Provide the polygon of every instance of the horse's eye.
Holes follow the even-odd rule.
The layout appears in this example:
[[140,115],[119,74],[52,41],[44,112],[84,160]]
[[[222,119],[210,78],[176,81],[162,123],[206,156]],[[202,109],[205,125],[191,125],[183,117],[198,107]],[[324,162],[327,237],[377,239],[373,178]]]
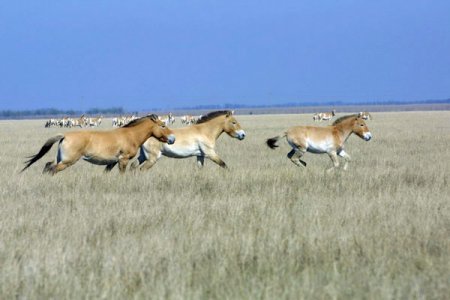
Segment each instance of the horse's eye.
[[234,125],[238,124],[234,121],[231,123]]
[[363,124],[359,125],[362,127],[365,125]]

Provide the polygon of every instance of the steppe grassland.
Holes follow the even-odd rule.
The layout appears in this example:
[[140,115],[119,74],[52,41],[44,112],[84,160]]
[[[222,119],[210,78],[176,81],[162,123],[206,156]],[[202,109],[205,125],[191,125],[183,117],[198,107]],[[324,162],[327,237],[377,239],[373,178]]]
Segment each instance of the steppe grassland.
[[[203,170],[197,170],[194,158],[179,160],[163,158],[149,172],[121,175],[116,168],[109,174],[103,174],[103,168],[81,161],[53,177],[40,174],[45,163],[54,158],[56,148],[25,172],[19,175],[25,157],[36,153],[48,138],[67,129],[44,129],[44,120],[22,121],[0,121],[0,168],[0,298],[113,299],[135,298],[274,299],[285,298],[306,299],[393,298],[412,299],[416,298],[445,299],[450,295],[450,201],[450,112],[416,112],[412,113],[377,113],[368,124],[374,137],[369,143],[352,135],[345,146],[353,159],[348,171],[325,175],[324,170],[332,164],[326,155],[306,154],[307,168],[298,168],[285,157],[290,148],[283,139],[277,151],[267,148],[264,141],[293,125],[314,124],[310,115],[278,115],[236,116],[248,134],[243,142],[222,135],[216,149],[231,169],[224,171],[208,160]],[[105,119],[102,129],[110,128],[110,121]]]

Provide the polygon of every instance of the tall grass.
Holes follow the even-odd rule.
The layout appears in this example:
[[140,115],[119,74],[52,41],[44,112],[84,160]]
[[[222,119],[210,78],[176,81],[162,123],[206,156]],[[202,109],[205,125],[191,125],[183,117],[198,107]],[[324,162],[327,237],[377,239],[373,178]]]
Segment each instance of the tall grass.
[[82,161],[53,177],[40,174],[45,163],[53,158],[56,149],[20,175],[24,158],[37,152],[46,139],[65,129],[44,129],[42,121],[0,121],[0,155],[0,299],[90,298],[253,299],[340,299],[357,298],[380,299],[446,299],[450,293],[450,198],[450,112],[415,112],[411,113],[378,113],[368,124],[374,137],[369,143],[353,135],[346,144],[346,151],[354,158],[347,172],[339,171],[327,176],[324,171],[331,163],[328,156],[306,154],[307,168],[298,168],[285,157],[289,149],[284,140],[276,151],[267,148],[264,141],[293,125],[313,123],[310,115],[237,116],[248,136],[242,142],[224,135],[219,139],[217,151],[230,168],[227,172],[208,160],[202,171],[196,168],[195,158],[181,160],[162,158],[149,172],[120,175],[116,169],[105,175],[102,168]]

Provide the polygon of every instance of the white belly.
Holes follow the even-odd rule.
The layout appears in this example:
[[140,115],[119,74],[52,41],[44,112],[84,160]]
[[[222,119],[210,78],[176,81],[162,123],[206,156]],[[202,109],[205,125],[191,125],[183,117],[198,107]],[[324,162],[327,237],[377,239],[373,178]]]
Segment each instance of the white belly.
[[319,154],[326,153],[331,149],[333,145],[332,141],[329,140],[315,141],[308,139],[307,140],[307,151],[313,153],[315,153]]
[[194,156],[200,156],[203,154],[202,153],[198,145],[199,144],[184,145],[175,143],[171,145],[165,144],[164,143],[162,150],[162,155],[169,157],[176,158],[184,158]]

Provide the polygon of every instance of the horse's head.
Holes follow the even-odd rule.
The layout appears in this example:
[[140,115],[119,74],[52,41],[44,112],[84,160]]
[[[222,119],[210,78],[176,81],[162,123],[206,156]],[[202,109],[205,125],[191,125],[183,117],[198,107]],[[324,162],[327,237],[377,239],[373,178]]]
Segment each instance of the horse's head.
[[372,137],[370,131],[362,117],[358,116],[356,117],[355,118],[353,123],[352,132],[354,133],[366,141],[369,141]]
[[233,115],[231,111],[225,115],[224,133],[225,131],[229,136],[242,140],[245,138],[245,132],[241,127],[239,123]]
[[172,144],[175,142],[175,136],[170,128],[168,128],[164,122],[159,119],[157,115],[153,114],[148,117],[155,123],[155,125],[153,129],[153,136],[160,141],[165,143]]

